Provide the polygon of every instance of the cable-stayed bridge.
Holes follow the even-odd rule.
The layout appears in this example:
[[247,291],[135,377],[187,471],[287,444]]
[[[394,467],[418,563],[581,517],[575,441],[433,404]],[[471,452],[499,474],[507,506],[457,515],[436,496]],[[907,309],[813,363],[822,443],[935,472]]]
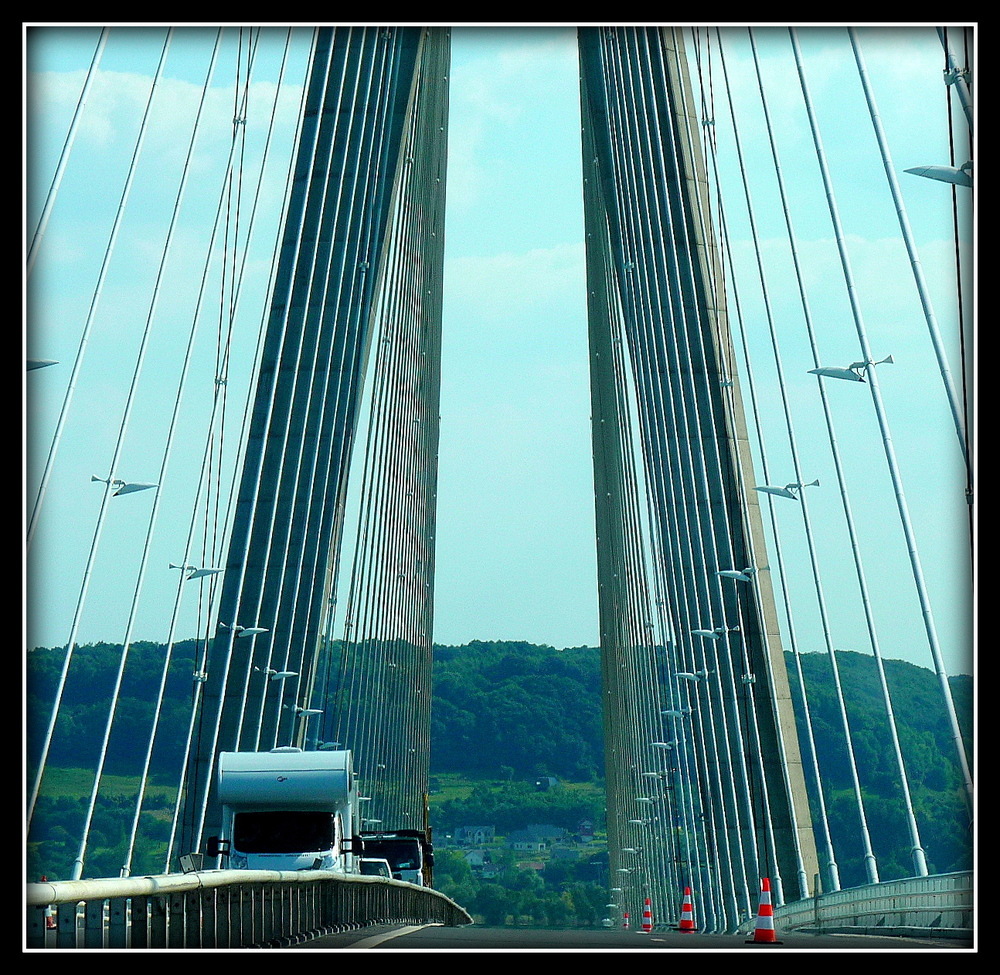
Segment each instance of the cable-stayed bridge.
[[[370,826],[428,832],[431,671],[439,511],[446,236],[452,53],[460,28],[91,29],[87,62],[63,66],[66,28],[28,29],[29,83],[57,85],[66,127],[50,126],[28,85],[27,303],[27,648],[46,645],[38,620],[61,619],[67,628],[53,709],[27,738],[27,837],[72,733],[59,708],[83,679],[78,652],[98,622],[122,650],[100,743],[87,742],[88,800],[65,881],[83,883],[100,836],[94,824],[136,645],[158,613],[164,648],[120,877],[169,876],[224,828],[218,791],[219,753],[351,749]],[[972,578],[973,475],[969,381],[972,160],[971,29],[904,31],[892,51],[937,51],[922,67],[939,85],[930,158],[895,161],[864,52],[884,50],[880,32],[590,27],[577,31],[582,211],[599,641],[603,661],[610,906],[636,920],[650,899],[664,924],[678,924],[685,889],[696,890],[700,929],[731,933],[754,919],[763,877],[781,908],[844,892],[805,694],[792,703],[800,650],[824,651],[830,660],[867,888],[886,884],[870,839],[865,781],[838,675],[836,635],[850,614],[876,664],[905,849],[922,898],[954,888],[927,853],[883,662],[904,624],[883,593],[905,582],[926,665],[935,671],[955,769],[955,798],[972,820],[971,742],[951,692],[950,672],[971,665],[971,637],[936,623],[937,580]],[[137,861],[162,736],[178,736],[170,676],[173,647],[195,633],[198,659],[186,687],[173,816],[159,864]],[[930,503],[947,514],[928,528],[911,510],[909,448],[897,432],[900,407],[919,438],[915,454],[941,491]],[[905,200],[918,186],[924,205],[954,216],[951,250],[923,243]],[[852,67],[831,119],[810,75]],[[880,378],[920,355],[923,384],[916,395]],[[972,903],[906,925],[969,928]],[[949,560],[928,567],[920,550],[944,530]],[[109,151],[77,168],[83,145],[104,140]],[[861,222],[878,247],[862,248],[845,218]],[[813,225],[822,222],[826,257],[816,256]],[[858,175],[860,143],[877,163]]]

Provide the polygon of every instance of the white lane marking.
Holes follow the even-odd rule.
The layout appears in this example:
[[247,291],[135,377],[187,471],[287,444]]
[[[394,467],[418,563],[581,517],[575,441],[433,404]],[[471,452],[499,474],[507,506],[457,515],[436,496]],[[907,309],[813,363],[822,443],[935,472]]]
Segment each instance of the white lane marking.
[[349,948],[371,948],[404,935],[436,925],[416,925],[404,927],[385,933],[379,935],[375,935],[352,943]]

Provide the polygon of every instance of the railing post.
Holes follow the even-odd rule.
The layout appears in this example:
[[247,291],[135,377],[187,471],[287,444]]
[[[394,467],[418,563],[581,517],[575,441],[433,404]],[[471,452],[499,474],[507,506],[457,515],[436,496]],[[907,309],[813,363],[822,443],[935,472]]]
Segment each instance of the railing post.
[[58,904],[56,909],[57,923],[57,948],[76,948],[78,944],[77,921],[78,904],[74,903]]
[[29,905],[27,913],[26,944],[27,948],[45,948],[47,905]]
[[260,944],[265,944],[274,937],[275,925],[275,889],[273,885],[267,884],[262,887],[261,910],[261,931]]
[[349,913],[349,917],[351,925],[356,928],[360,926],[360,920],[362,916],[360,892],[357,885],[352,883],[345,885],[348,891]]
[[58,904],[56,909],[57,925],[57,948],[76,948],[78,944],[78,904],[74,903]]
[[149,919],[149,898],[145,896],[136,896],[131,899],[130,943],[132,948],[146,948],[149,944],[149,933],[148,929]]
[[278,890],[280,914],[278,921],[278,929],[275,936],[285,939],[290,937],[295,933],[296,907],[296,901],[299,885],[282,885]]
[[85,913],[84,948],[104,948],[105,903],[102,899],[86,902]]
[[230,887],[222,887],[215,890],[214,908],[215,914],[214,947],[227,948],[233,947],[232,940],[232,899]]
[[245,914],[244,903],[247,896],[243,884],[233,887],[229,892],[228,918],[229,930],[229,947],[242,947],[247,944],[245,928]]
[[108,932],[107,947],[112,948],[123,948],[128,947],[127,920],[127,914],[128,898],[113,898],[108,900]]
[[318,930],[324,927],[327,923],[326,896],[326,885],[323,881],[312,886],[312,920],[311,927]]
[[151,897],[150,906],[150,926],[149,947],[156,948],[168,947],[167,931],[168,927],[168,899],[165,895]]
[[175,893],[168,898],[167,939],[167,946],[171,948],[184,948],[185,924],[185,901],[183,893]]
[[292,936],[297,939],[305,931],[311,929],[311,893],[315,884],[307,884],[303,885],[297,885],[294,891],[294,902]]
[[339,894],[338,889],[339,885],[337,881],[324,882],[321,893],[322,909],[322,924],[325,929],[332,930],[338,922]]
[[200,910],[201,914],[200,947],[209,948],[218,947],[217,933],[218,921],[217,903],[219,892],[216,888],[203,888],[200,892]]
[[203,946],[202,941],[201,890],[192,890],[183,893],[184,909],[184,946],[188,948],[199,948]]
[[302,916],[300,922],[301,929],[304,931],[314,931],[318,926],[318,910],[317,912],[318,883],[311,883],[305,888],[301,902],[302,910]]
[[256,937],[260,929],[260,922],[258,917],[257,906],[259,899],[257,885],[252,885],[241,886],[241,946],[248,946],[256,943]]
[[282,884],[273,887],[272,894],[272,925],[267,942],[272,942],[283,937],[286,933],[288,887]]
[[313,897],[313,912],[312,927],[317,930],[323,928],[327,923],[327,895],[326,893],[328,885],[326,882],[321,882],[312,885]]
[[306,916],[304,898],[307,896],[310,884],[295,884],[289,890],[290,903],[289,908],[289,926],[285,936],[295,940],[301,935],[304,928],[304,920]]

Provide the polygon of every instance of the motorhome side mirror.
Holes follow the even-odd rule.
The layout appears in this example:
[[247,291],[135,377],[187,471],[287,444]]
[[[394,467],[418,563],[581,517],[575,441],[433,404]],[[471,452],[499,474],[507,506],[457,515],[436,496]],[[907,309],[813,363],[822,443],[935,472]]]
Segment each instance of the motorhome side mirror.
[[365,843],[363,838],[357,834],[351,837],[349,852],[351,852],[357,856],[363,856],[365,848]]
[[424,855],[424,860],[427,867],[433,867],[434,863],[434,857],[433,853],[428,853]]
[[230,851],[230,844],[228,840],[213,836],[207,839],[206,846],[206,855],[211,858],[221,856],[228,856]]

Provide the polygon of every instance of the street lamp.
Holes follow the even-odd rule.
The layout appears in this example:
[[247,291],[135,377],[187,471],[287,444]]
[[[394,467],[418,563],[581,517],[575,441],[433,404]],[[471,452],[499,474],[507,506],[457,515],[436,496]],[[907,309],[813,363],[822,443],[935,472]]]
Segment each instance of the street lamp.
[[258,635],[269,632],[269,630],[261,627],[246,627],[238,624],[230,626],[230,625],[220,621],[218,625],[224,629],[232,629],[236,638]]
[[839,367],[819,367],[807,371],[812,374],[831,378],[835,378],[858,382],[865,382],[864,373],[872,366],[885,363],[892,364],[894,359],[889,355],[885,359],[877,361],[871,360],[856,362],[845,368]]
[[[293,677],[298,676],[298,672],[284,671],[278,671],[272,668],[267,668],[265,672],[269,675],[269,680],[273,681],[282,680]],[[259,672],[260,668],[255,666],[254,669]]]
[[928,165],[905,170],[906,173],[912,174],[961,186],[971,187],[973,182],[972,177],[973,165],[971,159],[960,168],[937,165]]
[[691,634],[705,638],[715,640],[719,638],[723,633],[730,632],[739,632],[739,626],[733,627],[717,627],[713,629],[700,629],[692,630]]
[[759,570],[753,566],[749,566],[743,569],[730,569],[720,570],[715,573],[722,578],[729,578],[741,581],[747,582],[751,581],[752,576]]
[[753,490],[795,500],[799,500],[798,495],[798,491],[807,486],[818,486],[820,482],[818,479],[806,484],[793,482],[782,487],[774,486],[756,486]]
[[154,483],[136,482],[127,482],[121,479],[101,478],[93,474],[91,480],[108,484],[108,485],[117,489],[113,492],[113,496],[123,495],[137,492],[157,487],[158,485]]
[[187,581],[219,573],[225,570],[219,567],[199,567],[192,565],[179,565],[171,563],[167,566],[171,569],[180,569],[184,571],[190,570],[190,574],[186,578]]

